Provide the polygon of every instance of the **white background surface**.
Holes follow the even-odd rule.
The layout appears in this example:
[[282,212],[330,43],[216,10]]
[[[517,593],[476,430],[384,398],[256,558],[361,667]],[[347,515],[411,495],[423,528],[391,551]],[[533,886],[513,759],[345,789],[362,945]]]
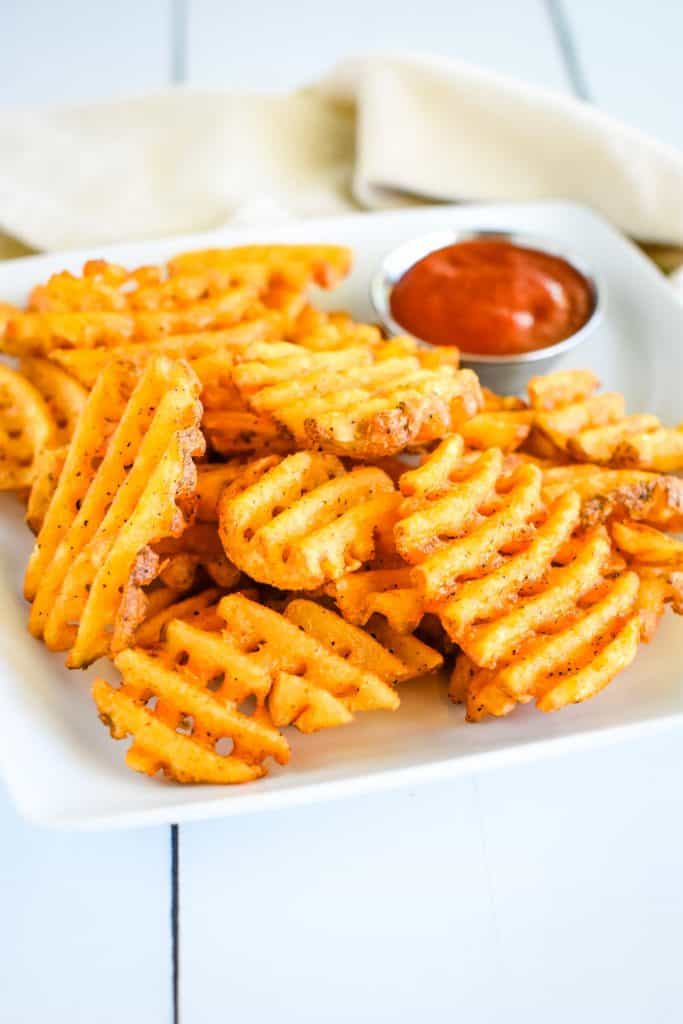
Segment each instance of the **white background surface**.
[[[126,1020],[126,1024],[153,1024],[172,1020],[174,949],[180,970],[177,1009],[183,1024],[239,1019],[261,1024],[272,1021],[513,1022],[671,1022],[680,1020],[683,991],[680,952],[683,935],[681,729],[672,729],[625,744],[403,791],[292,811],[182,827],[179,835],[178,926],[175,944],[171,926],[171,839],[168,828],[97,836],[40,832],[20,822],[0,791],[0,1020],[4,1023]],[[388,46],[415,47],[478,62],[554,88],[586,94],[590,100],[675,144],[683,145],[681,46],[683,6],[673,0],[566,0],[563,6],[538,0],[429,0],[412,5],[353,0],[337,6],[315,3],[133,2],[88,5],[84,0],[5,0],[0,7],[0,103],[79,101],[133,93],[183,80],[198,86],[281,89],[313,77],[344,52]]]

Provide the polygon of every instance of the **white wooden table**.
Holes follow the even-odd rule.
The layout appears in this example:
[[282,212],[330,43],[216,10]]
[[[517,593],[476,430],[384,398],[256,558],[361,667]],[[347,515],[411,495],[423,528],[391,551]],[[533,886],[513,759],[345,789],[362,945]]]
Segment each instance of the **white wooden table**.
[[[638,740],[462,779],[302,809],[189,826],[97,835],[45,833],[22,823],[0,790],[0,1020],[3,1024],[124,1021],[128,1024],[246,1020],[255,1024],[314,1022],[494,1022],[674,1022],[682,1017],[683,811],[681,759],[683,728],[672,728]],[[422,0],[421,4],[351,0],[334,7],[316,0],[247,4],[217,0],[121,0],[104,6],[79,0],[6,0],[0,11],[0,104],[75,101],[141,92],[184,80],[196,86],[283,89],[313,78],[343,53],[382,47],[412,47],[456,56],[584,97],[674,144],[683,145],[681,42],[683,38],[683,5],[665,0],[547,0]]]

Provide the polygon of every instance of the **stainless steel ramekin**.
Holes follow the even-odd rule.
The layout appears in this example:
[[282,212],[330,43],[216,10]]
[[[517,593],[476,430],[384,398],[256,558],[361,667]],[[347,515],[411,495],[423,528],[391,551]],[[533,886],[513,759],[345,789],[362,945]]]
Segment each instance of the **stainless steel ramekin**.
[[[549,240],[522,233],[503,230],[444,230],[414,238],[390,251],[383,259],[371,281],[370,296],[377,315],[387,330],[393,335],[405,335],[409,333],[392,317],[390,306],[391,291],[396,283],[410,267],[430,252],[460,242],[478,239],[503,240],[524,248],[535,249],[565,260],[584,278],[589,288],[592,300],[592,311],[586,323],[572,335],[553,345],[518,355],[476,355],[461,353],[461,365],[475,369],[482,384],[500,393],[513,393],[523,390],[531,376],[550,371],[562,356],[586,340],[599,324],[604,314],[605,292],[594,271],[588,268],[582,257]],[[419,338],[414,339],[424,347],[437,347]],[[457,329],[454,333],[454,343],[457,347]]]

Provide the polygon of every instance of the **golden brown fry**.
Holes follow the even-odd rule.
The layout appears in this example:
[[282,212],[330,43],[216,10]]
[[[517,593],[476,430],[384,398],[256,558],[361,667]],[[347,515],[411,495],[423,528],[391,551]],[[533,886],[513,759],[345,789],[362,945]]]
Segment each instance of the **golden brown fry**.
[[[583,432],[622,420],[625,412],[625,400],[622,394],[605,392],[571,404],[557,407],[549,411],[537,412],[534,425],[534,433],[546,438],[558,451],[569,452],[570,444]],[[576,456],[577,448],[575,444],[570,454]],[[538,454],[544,454],[531,446],[531,450]],[[595,440],[591,446],[596,447]]]
[[33,533],[37,535],[40,530],[55,490],[66,459],[68,447],[64,447],[43,449],[36,459],[34,465],[34,478],[29,495],[26,514],[26,522]]
[[675,428],[660,427],[646,432],[632,434],[620,442],[615,449],[611,459],[615,465],[634,467],[658,472],[669,473],[683,469],[683,426],[679,425]]
[[481,404],[481,393],[476,376],[469,370],[458,371],[447,365],[438,370],[424,369],[415,355],[381,359],[370,348],[329,352],[293,352],[290,347],[265,343],[244,354],[244,361],[234,368],[234,382],[254,411],[271,415],[287,428],[300,446],[368,459],[395,454],[410,445],[421,444],[440,438],[477,412]]
[[[208,609],[216,607],[222,591],[217,588],[208,588],[195,595],[179,600],[177,593],[169,588],[159,589],[163,596],[163,607],[158,604],[153,613],[148,615],[136,630],[135,637],[135,646],[148,647],[160,643],[164,638],[166,626],[175,619],[187,620],[206,629],[201,620]],[[218,631],[222,626],[222,620],[216,615],[215,625]],[[152,604],[151,600],[148,604],[148,610]]]
[[567,448],[570,454],[579,461],[587,461],[599,464],[610,463],[618,446],[629,440],[631,436],[656,429],[661,425],[657,416],[647,415],[623,416],[616,422],[581,430],[567,441]]
[[0,490],[19,490],[31,486],[36,470],[36,460],[44,449],[54,446],[56,442],[56,426],[47,404],[37,388],[21,374],[0,363]]
[[225,463],[211,464],[203,464],[197,467],[197,505],[196,516],[198,521],[208,523],[218,523],[218,505],[220,496],[224,488],[235,481],[244,471],[249,460],[234,458]]
[[333,288],[347,275],[351,267],[352,257],[350,250],[342,246],[326,245],[273,245],[250,245],[221,249],[198,250],[180,254],[169,261],[168,267],[172,274],[196,273],[212,269],[228,269],[234,266],[254,264],[260,266],[265,265],[285,279],[303,286],[310,281],[324,288]]
[[595,695],[634,659],[640,636],[640,620],[636,604],[639,586],[637,574],[627,572],[588,592],[574,610],[561,619],[550,607],[547,615],[534,623],[533,632],[523,634],[514,651],[498,662],[496,670],[484,669],[475,672],[468,683],[468,719],[475,722],[488,714],[507,714],[517,702],[535,700],[540,710],[552,711]]
[[533,410],[514,409],[480,413],[461,425],[460,432],[469,448],[485,450],[496,446],[506,452],[513,451],[521,445],[529,434],[536,415]]
[[187,527],[181,536],[166,538],[153,546],[154,552],[160,556],[162,562],[159,577],[169,587],[180,592],[190,590],[194,584],[197,572],[201,567],[207,573],[211,580],[225,590],[230,589],[236,585],[241,574],[226,558],[219,536],[216,523],[196,523]]
[[395,631],[402,634],[412,633],[420,623],[424,614],[424,602],[417,588],[413,585],[410,567],[361,571],[346,574],[325,588],[326,593],[332,597],[346,621],[364,626],[374,614],[383,616]]
[[233,325],[243,319],[255,302],[257,296],[254,289],[245,286],[235,288],[219,296],[200,301],[191,306],[167,310],[139,311],[115,313],[102,311],[58,313],[21,313],[10,318],[6,327],[3,343],[4,351],[20,356],[35,355],[47,356],[55,349],[106,347],[114,348],[135,341],[140,342],[158,339],[160,335],[169,335],[218,329]]
[[293,439],[287,430],[274,419],[266,414],[243,411],[213,409],[205,412],[202,419],[202,426],[210,446],[214,451],[224,455],[233,455],[241,453],[287,453],[296,448]]
[[496,448],[483,453],[474,462],[462,461],[463,445],[461,438],[453,437],[443,442],[421,467],[405,474],[399,483],[405,499],[400,510],[401,517],[395,528],[396,546],[403,557],[414,566],[413,579],[430,606],[435,606],[451,595],[464,575],[470,578],[490,572],[501,560],[503,551],[530,539],[531,522],[541,511],[541,474],[537,467],[523,463],[510,477],[503,476],[503,454]]
[[502,396],[497,394],[486,387],[482,387],[482,391],[483,403],[482,412],[494,412],[505,411],[526,410],[528,407],[524,400],[516,396]]
[[398,634],[384,623],[375,623],[372,630],[365,631],[349,623],[333,612],[310,600],[296,599],[288,603],[284,615],[305,632],[333,649],[338,655],[359,668],[372,672],[390,683],[408,679],[439,667],[444,658],[416,638]]
[[543,466],[543,494],[546,501],[551,501],[568,490],[574,490],[582,500],[582,520],[585,525],[594,525],[612,518],[638,520],[673,531],[683,530],[683,480],[677,477],[630,469],[610,469],[589,464],[572,464],[561,466]]
[[[114,660],[124,679],[119,690],[97,679],[92,690],[101,718],[115,738],[135,736],[126,758],[130,767],[154,776],[160,771],[178,782],[237,783],[253,780],[266,772],[264,761],[271,756],[284,765],[289,759],[289,745],[274,726],[263,704],[264,694],[262,673],[251,671],[250,660],[239,652],[230,641],[177,619],[169,623],[161,650],[156,655],[140,649],[123,650]],[[250,716],[238,707],[250,695],[257,698],[257,710]],[[232,750],[224,755],[219,748],[224,741],[231,741]]]
[[204,450],[197,427],[201,409],[197,401],[199,383],[188,365],[159,357],[148,365],[135,388],[135,370],[128,364],[111,364],[91,394],[80,419],[60,478],[29,563],[25,584],[26,596],[33,600],[30,621],[32,634],[43,637],[50,649],[70,651],[67,663],[76,668],[127,642],[144,613],[144,601],[140,588],[158,573],[159,559],[148,546],[182,532],[187,524],[182,505],[184,497],[194,491],[195,471],[191,456]]
[[552,373],[542,376],[533,377],[528,384],[528,391],[532,408],[541,411],[583,401],[596,391],[600,382],[593,372],[589,370],[571,370]]
[[[374,671],[369,671],[357,659],[361,656],[356,652],[346,658],[341,656],[327,639],[321,640],[291,620],[287,612],[283,615],[235,593],[221,600],[219,610],[226,623],[225,635],[249,658],[250,663],[268,675],[272,685],[269,691],[268,706],[274,723],[280,726],[292,724],[304,732],[345,724],[352,720],[354,712],[364,710],[395,709],[399,704],[399,697],[392,685],[397,676],[382,677]],[[356,629],[338,620],[350,631]],[[351,647],[356,638],[351,632]]]
[[57,363],[86,388],[92,388],[100,372],[112,358],[134,362],[140,369],[153,355],[165,355],[171,358],[184,358],[193,365],[206,357],[225,354],[237,351],[256,341],[263,340],[276,336],[280,326],[279,318],[270,313],[254,319],[248,319],[224,329],[202,331],[195,333],[181,333],[152,340],[143,345],[135,342],[107,347],[89,348],[55,348],[50,351],[49,358]]
[[624,522],[613,522],[611,529],[612,536],[618,548],[636,562],[652,565],[662,565],[678,570],[683,570],[683,542],[660,531],[644,524]]
[[55,423],[54,442],[59,446],[67,444],[73,435],[77,421],[87,400],[87,391],[79,382],[58,366],[46,359],[34,358],[23,358],[20,363],[20,371],[25,378],[31,382],[42,395]]
[[225,551],[236,566],[258,581],[285,589],[314,589],[360,567],[374,556],[377,526],[396,508],[398,496],[389,477],[375,467],[359,467],[347,472],[336,456],[300,451],[283,459],[269,458],[248,466],[243,475],[224,491],[219,506],[219,531]]

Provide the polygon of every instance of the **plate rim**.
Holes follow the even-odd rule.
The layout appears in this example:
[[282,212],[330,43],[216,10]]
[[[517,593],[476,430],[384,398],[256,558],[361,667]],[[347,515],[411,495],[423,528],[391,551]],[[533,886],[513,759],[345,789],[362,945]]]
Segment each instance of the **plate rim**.
[[[153,806],[98,813],[70,809],[48,813],[27,801],[14,785],[4,757],[0,759],[0,772],[8,793],[23,818],[37,826],[62,830],[95,831],[123,828],[153,827],[162,824],[257,813],[310,804],[318,800],[335,800],[355,794],[377,792],[396,787],[496,768],[506,763],[534,760],[592,746],[616,743],[632,734],[673,726],[683,717],[683,709],[624,722],[608,723],[561,735],[547,735],[487,750],[440,756],[420,763],[354,772],[352,768],[341,778],[296,783],[286,788],[268,791],[253,790],[238,800],[230,800],[231,787],[216,788],[223,796]],[[94,257],[133,262],[147,254],[149,259],[158,260],[181,248],[236,244],[270,235],[280,239],[291,231],[295,242],[298,234],[333,234],[335,230],[354,229],[361,223],[415,223],[416,235],[421,221],[436,215],[471,218],[482,210],[487,218],[497,210],[503,222],[507,216],[540,211],[573,213],[608,233],[647,280],[647,285],[683,320],[683,306],[664,277],[644,253],[601,215],[575,201],[546,199],[530,202],[442,204],[378,211],[362,211],[322,217],[272,221],[241,225],[224,225],[207,231],[34,254],[0,262],[0,293],[10,275],[52,273],[58,265],[73,265]],[[17,672],[5,656],[0,655],[0,672]]]

